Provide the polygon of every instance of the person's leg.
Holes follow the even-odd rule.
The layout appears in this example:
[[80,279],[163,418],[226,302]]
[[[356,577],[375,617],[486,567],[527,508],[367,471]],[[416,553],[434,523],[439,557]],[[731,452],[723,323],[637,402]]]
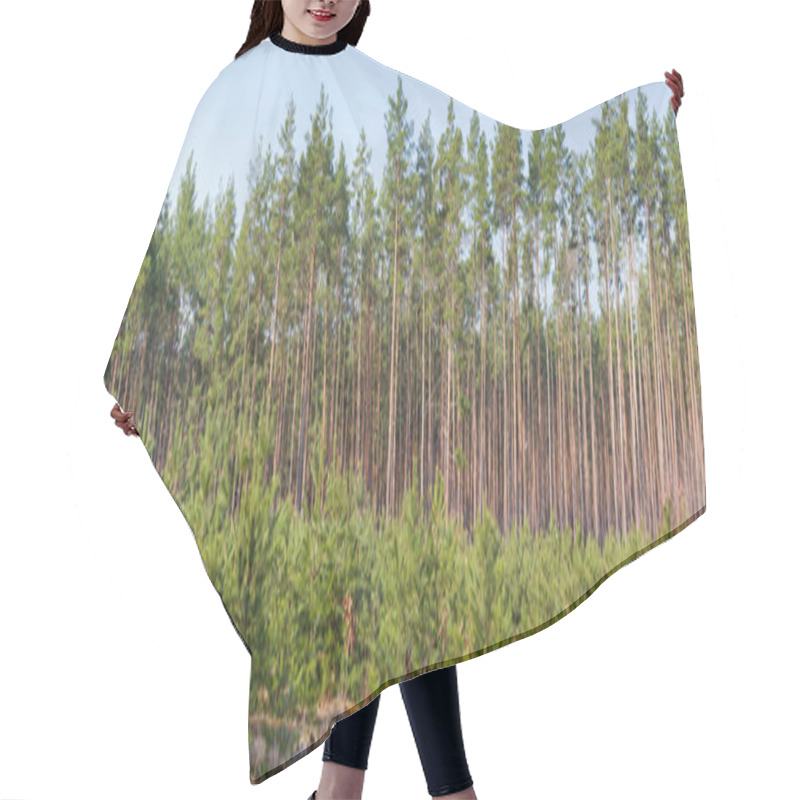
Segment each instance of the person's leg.
[[456,664],[425,673],[399,684],[427,782],[429,792],[432,797],[455,796],[466,798],[475,797],[472,778],[468,766],[462,736],[456,669]]
[[323,762],[322,777],[314,800],[360,800],[379,704],[380,694],[373,701],[356,712],[334,724],[331,734],[325,742],[322,758]]

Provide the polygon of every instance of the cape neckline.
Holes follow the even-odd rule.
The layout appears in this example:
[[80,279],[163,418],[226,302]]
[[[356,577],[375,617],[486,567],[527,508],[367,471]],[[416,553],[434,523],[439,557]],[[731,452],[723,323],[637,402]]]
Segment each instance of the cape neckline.
[[347,47],[348,42],[344,39],[338,39],[331,43],[319,45],[311,45],[298,43],[288,39],[279,32],[275,32],[269,37],[271,42],[275,45],[287,51],[312,55],[329,55],[341,52]]

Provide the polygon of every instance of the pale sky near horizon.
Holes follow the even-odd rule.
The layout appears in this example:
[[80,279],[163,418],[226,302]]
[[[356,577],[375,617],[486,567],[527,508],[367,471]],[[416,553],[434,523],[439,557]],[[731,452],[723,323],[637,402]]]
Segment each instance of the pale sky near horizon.
[[[305,145],[305,135],[319,98],[319,86],[317,81],[309,81],[307,90],[302,84],[294,83],[293,94],[296,105],[296,127],[294,140],[297,160]],[[590,119],[600,114],[601,103],[563,122],[567,146],[579,154],[588,148],[595,131]],[[396,75],[401,76],[405,93],[413,95],[415,86],[425,83],[380,64],[380,69],[370,71],[370,78],[381,83],[381,96],[386,99],[380,118],[388,107],[388,97],[396,92]],[[658,114],[670,108],[668,100],[672,93],[662,80],[639,87],[647,98],[649,114],[655,108]],[[369,146],[372,151],[370,164],[376,187],[380,184],[386,152],[386,130],[381,124],[380,135],[370,137]],[[433,108],[431,118],[432,135],[437,139],[446,120],[446,110],[449,96],[428,84],[424,84],[440,102],[439,109]],[[454,107],[457,123],[461,127],[465,147],[473,108],[454,99]],[[219,185],[219,177],[225,170],[219,167],[209,167],[206,172],[216,178],[202,187],[198,178],[198,201],[201,205],[206,193],[215,195]],[[182,151],[169,184],[169,194],[174,203],[189,154]],[[239,120],[232,116],[215,123],[215,134],[224,141],[228,136],[233,141]],[[348,122],[361,123],[354,120],[351,106],[337,107],[333,103],[334,159],[338,157],[337,116],[343,113],[349,117]],[[494,139],[497,120],[476,109],[488,144]],[[240,221],[243,204],[239,199],[241,189],[246,186],[246,174],[233,174],[237,191],[237,226]],[[408,116],[413,123],[413,144],[416,144],[425,120],[423,113]],[[631,126],[635,126],[635,111],[636,89],[629,90],[629,118]],[[352,64],[352,86],[358,86],[362,76],[358,73],[364,64],[355,60]],[[530,129],[522,129],[523,152],[527,158]],[[348,171],[352,169],[355,152],[345,145]],[[280,56],[292,58],[300,55],[280,50]],[[312,56],[313,60],[330,56]],[[379,64],[369,57],[368,63]],[[273,152],[277,145],[273,141]]]
[[[286,51],[265,40],[260,58],[277,56],[277,62],[264,61],[271,74],[278,74],[285,83],[280,92],[269,93],[269,82],[261,79],[261,61],[250,61],[252,67],[236,74],[230,70],[233,62],[224,69],[215,83],[222,84],[215,99],[203,107],[191,124],[200,141],[207,141],[197,174],[197,204],[201,207],[206,194],[210,194],[212,211],[222,176],[233,175],[236,195],[236,229],[241,224],[247,187],[246,152],[253,152],[252,143],[260,130],[276,151],[276,134],[283,122],[286,101],[290,90],[296,103],[295,154],[297,162],[305,145],[305,135],[319,98],[320,75],[324,76],[332,114],[334,141],[334,164],[338,157],[340,142],[344,141],[348,172],[352,171],[356,140],[355,133],[365,119],[371,152],[370,165],[376,189],[380,187],[386,151],[386,137],[383,115],[388,108],[388,97],[396,93],[398,73],[402,79],[404,92],[409,101],[407,119],[413,122],[412,146],[416,144],[424,123],[427,109],[431,107],[431,131],[435,146],[445,124],[449,96],[428,84],[383,65],[355,49],[332,56],[306,56]],[[595,129],[591,119],[600,115],[601,103],[561,123],[566,133],[566,145],[577,154],[589,148]],[[663,80],[628,90],[630,126],[635,126],[636,93],[640,89],[647,99],[648,115],[673,113],[669,101],[671,91]],[[173,209],[186,165],[190,130],[182,148],[169,187],[170,202]],[[465,148],[473,109],[454,99],[456,121],[461,129]],[[481,127],[490,148],[495,135],[496,119],[478,111]],[[530,129],[521,129],[524,162],[522,170],[526,174]],[[366,86],[363,95],[354,100],[348,93],[350,86]],[[233,104],[234,113],[229,112],[230,96],[242,92],[241,108]],[[250,93],[258,90],[258,109],[254,117]],[[591,288],[592,307],[597,308],[596,286]],[[328,69],[335,61],[320,62],[316,59],[335,59],[336,69]],[[495,237],[495,251],[498,257],[500,239]],[[375,108],[379,97],[384,99],[382,109]],[[227,71],[228,84],[219,81]],[[238,152],[238,162],[228,151]],[[596,258],[592,246],[592,258],[596,271]],[[227,102],[225,114],[219,111]]]

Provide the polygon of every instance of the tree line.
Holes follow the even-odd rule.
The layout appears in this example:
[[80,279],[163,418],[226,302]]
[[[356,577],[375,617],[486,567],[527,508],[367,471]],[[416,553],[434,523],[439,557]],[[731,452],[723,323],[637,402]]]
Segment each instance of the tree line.
[[331,473],[364,481],[370,511],[385,522],[400,513],[404,497],[413,487],[428,515],[438,481],[446,513],[470,532],[488,510],[503,532],[569,525],[598,538],[636,526],[655,532],[667,504],[687,516],[705,503],[700,385],[685,196],[674,118],[669,108],[659,117],[639,90],[629,123],[630,92],[600,106],[590,147],[580,153],[567,148],[564,124],[529,132],[499,123],[489,141],[475,111],[465,132],[456,123],[452,97],[442,135],[433,137],[429,113],[417,135],[400,78],[384,113],[387,153],[379,185],[372,178],[370,144],[363,128],[351,164],[335,137],[334,116],[323,85],[300,153],[295,153],[296,105],[290,100],[278,137],[251,161],[242,224],[237,227],[233,178],[214,198],[198,203],[193,153],[188,160],[175,205],[166,197],[106,370],[106,384],[134,412],[155,465],[170,469],[172,489],[215,498],[235,520],[249,490],[257,498],[276,480],[299,514],[324,502]]

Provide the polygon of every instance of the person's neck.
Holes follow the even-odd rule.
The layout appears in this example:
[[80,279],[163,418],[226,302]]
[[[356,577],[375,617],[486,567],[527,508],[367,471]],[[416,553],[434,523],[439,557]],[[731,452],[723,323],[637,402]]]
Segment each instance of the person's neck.
[[284,22],[281,34],[284,38],[297,44],[313,46],[331,44],[337,41],[337,34],[335,33],[330,36],[323,39],[309,36],[295,26],[284,16]]

